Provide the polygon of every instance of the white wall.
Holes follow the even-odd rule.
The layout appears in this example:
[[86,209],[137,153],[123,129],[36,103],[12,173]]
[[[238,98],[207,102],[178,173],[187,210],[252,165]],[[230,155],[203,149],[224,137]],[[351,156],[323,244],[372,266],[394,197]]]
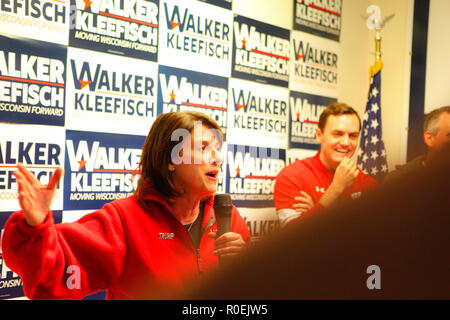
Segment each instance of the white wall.
[[450,55],[450,22],[448,16],[450,12],[450,1],[446,0],[430,0],[430,7],[427,46],[427,66],[425,90],[425,114],[444,105],[450,105],[450,88],[449,84],[450,64],[449,53]]
[[341,48],[340,63],[338,67],[340,80],[340,86],[338,96],[340,100],[353,106],[361,115],[364,111],[369,83],[368,67],[375,62],[375,31],[368,29],[362,16],[366,14],[366,8],[373,4],[380,7],[382,19],[387,16],[395,14],[394,18],[387,22],[381,33],[382,37],[381,48],[384,67],[382,72],[381,99],[383,133],[386,149],[389,170],[393,170],[397,164],[404,163],[406,159],[407,125],[409,105],[409,89],[412,31],[413,7],[413,0],[399,0],[395,1],[383,0],[372,1],[350,0],[343,0],[343,9],[341,39]]

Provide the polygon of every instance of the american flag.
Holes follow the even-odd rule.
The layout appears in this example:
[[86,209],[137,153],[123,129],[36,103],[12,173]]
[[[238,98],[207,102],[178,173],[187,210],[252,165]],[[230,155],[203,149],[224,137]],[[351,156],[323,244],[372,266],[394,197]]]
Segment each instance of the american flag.
[[357,165],[365,173],[371,176],[380,182],[388,172],[385,147],[382,137],[381,110],[380,97],[382,60],[380,60],[370,69],[371,79],[367,103],[363,119],[360,147],[358,151]]

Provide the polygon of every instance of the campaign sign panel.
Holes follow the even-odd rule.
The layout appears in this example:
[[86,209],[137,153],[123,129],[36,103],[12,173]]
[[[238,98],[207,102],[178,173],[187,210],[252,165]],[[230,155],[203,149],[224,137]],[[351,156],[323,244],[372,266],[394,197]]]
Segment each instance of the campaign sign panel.
[[307,0],[294,0],[294,29],[304,31],[316,35],[334,40],[339,42],[341,26],[342,0],[325,1]]
[[228,132],[227,139],[229,143],[256,145],[264,147],[286,148],[287,143],[288,125],[288,103],[289,89],[281,87],[261,84],[243,80],[231,78],[229,82]]
[[222,160],[222,164],[221,162],[218,175],[218,179],[216,193],[226,193],[227,187],[227,178],[226,174],[227,166],[227,159],[228,143],[224,142],[220,153]]
[[129,57],[153,61],[157,61],[158,45],[158,25],[159,13],[158,0],[137,0],[133,1],[113,0],[98,0],[94,1],[76,0],[71,0],[71,24],[69,36],[69,46],[76,47]]
[[1,1],[0,9],[1,31],[11,35],[23,37],[66,45],[68,44],[69,21],[69,0],[48,0],[28,1]]
[[286,29],[241,16],[235,16],[233,28],[233,48],[232,71],[232,77],[255,81],[262,83],[287,87],[289,79],[290,59],[289,55],[290,49],[290,30]]
[[239,207],[259,208],[264,207],[274,207],[273,199],[273,195],[275,179],[278,174],[285,165],[286,153],[286,149],[268,148],[244,145],[228,144],[227,155],[227,168],[226,172],[227,182],[227,186],[226,190],[230,195],[234,204]]
[[160,17],[160,28],[159,32],[160,45],[158,63],[165,65],[222,76],[229,77],[231,65],[232,15],[231,11],[197,1],[189,0],[172,0],[170,1],[161,1],[160,8],[161,12]]
[[227,127],[228,91],[228,79],[223,77],[159,65],[159,72],[158,101],[158,114],[175,111],[183,111],[187,110],[198,111],[206,114],[214,119],[226,134]]
[[25,124],[41,124],[59,126],[64,126],[66,63],[67,50],[65,46],[12,36],[0,35],[0,122],[5,122]]
[[[18,188],[16,179],[13,173],[17,170],[17,164],[21,163],[34,174],[37,179],[43,184],[47,184],[51,175],[57,167],[64,167],[64,149],[65,129],[60,127],[31,125],[24,125],[20,126],[9,124],[0,124],[1,139],[0,140],[0,199],[1,204],[0,211],[15,211],[20,209],[18,198]],[[57,188],[54,200],[51,207],[52,210],[62,210],[62,194],[63,186],[61,181]]]
[[308,94],[294,91],[290,91],[289,102],[289,121],[290,125],[289,134],[289,148],[302,148],[319,150],[320,146],[316,139],[316,130],[318,127],[319,119],[322,112],[329,104],[337,100],[334,98],[326,97]]
[[138,178],[138,168],[142,147],[145,141],[145,136],[126,135],[105,133],[86,132],[67,130],[66,135],[66,160],[64,181],[65,185],[64,200],[64,210],[84,210],[101,208],[104,204],[113,200],[128,197],[134,193]]
[[157,63],[144,60],[133,59],[75,48],[68,48],[67,107],[66,111],[67,115],[66,128],[70,129],[88,131],[98,131],[116,133],[127,133],[141,135],[147,135],[156,115],[157,75],[158,70]]
[[339,43],[326,39],[314,36],[303,32],[293,31],[292,36],[291,65],[289,88],[292,90],[333,97],[337,97],[338,79],[338,73]]
[[239,207],[238,209],[240,214],[244,219],[250,232],[252,241],[256,242],[273,233],[280,229],[280,222],[278,216],[274,207],[261,208],[253,208]]

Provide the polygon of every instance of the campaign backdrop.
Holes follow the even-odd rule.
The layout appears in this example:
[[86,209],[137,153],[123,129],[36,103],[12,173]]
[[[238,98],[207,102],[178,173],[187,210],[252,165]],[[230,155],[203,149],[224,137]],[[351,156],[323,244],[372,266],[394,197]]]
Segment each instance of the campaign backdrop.
[[66,107],[67,119],[71,119],[66,124],[67,129],[146,135],[157,114],[156,109],[156,102],[158,79],[158,67],[156,63],[74,48],[68,48],[67,65],[68,63],[67,91],[66,95],[67,99]]
[[296,30],[301,30],[320,36],[339,41],[341,26],[342,0],[325,1],[307,0],[294,0],[293,28]]
[[60,45],[14,36],[0,34],[0,115],[2,122],[64,126],[65,114],[65,98],[66,64],[67,46]]
[[209,115],[216,121],[226,135],[228,124],[227,114],[228,106],[228,78],[214,75],[160,65],[159,67],[158,106],[157,110],[159,114],[168,112],[189,110],[202,112]]
[[[273,189],[276,177],[282,168],[296,160],[316,155],[318,147],[315,137],[318,120],[323,109],[336,99],[339,82],[337,75],[342,1],[319,1],[295,0],[291,26],[287,29],[255,18],[251,11],[245,14],[234,12],[232,0],[57,0],[36,0],[32,1],[1,1],[0,10],[0,227],[1,231],[12,213],[20,209],[14,172],[19,162],[30,169],[41,183],[46,184],[52,172],[59,166],[65,171],[51,207],[56,223],[70,223],[112,201],[132,195],[136,186],[139,161],[145,139],[156,117],[162,113],[183,110],[201,111],[215,119],[225,134],[226,140],[221,151],[223,162],[219,173],[218,192],[229,193],[256,241],[280,229],[280,224],[273,204]],[[24,298],[21,279],[7,267],[0,251],[0,299]],[[102,293],[89,298],[98,299],[105,297]]]
[[235,16],[233,28],[234,39],[233,44],[233,53],[232,76],[237,78],[246,79],[254,81],[288,87],[289,75],[289,56],[290,48],[289,41],[290,31],[282,28],[241,16]]
[[335,98],[320,96],[299,92],[291,90],[289,98],[289,142],[288,147],[291,148],[319,149],[320,147],[316,140],[316,131],[321,113],[325,109],[327,105],[335,101]]
[[323,38],[316,37],[307,33],[298,31],[292,31],[291,36],[291,51],[290,88],[297,91],[333,97],[337,96],[338,79],[337,74],[337,70],[339,51],[339,43]]
[[70,0],[70,19],[69,46],[76,47],[129,57],[133,57],[153,61],[157,61],[158,47],[158,19],[159,13],[158,0],[116,1],[96,1]]

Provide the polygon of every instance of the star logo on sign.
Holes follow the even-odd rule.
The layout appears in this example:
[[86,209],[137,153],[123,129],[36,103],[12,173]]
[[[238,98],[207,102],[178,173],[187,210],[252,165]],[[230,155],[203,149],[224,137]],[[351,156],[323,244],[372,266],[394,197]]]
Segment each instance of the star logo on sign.
[[372,106],[371,111],[375,113],[378,113],[376,112],[380,109],[379,108],[377,103],[376,103],[372,104]]
[[245,104],[238,104],[237,102],[236,107],[237,105],[237,111],[242,110],[240,109],[245,108]]
[[181,24],[180,22],[176,22],[171,20],[170,22],[171,24],[171,30],[175,29],[175,28],[180,26]]
[[79,171],[86,165],[87,161],[83,160],[79,160],[81,161],[76,161],[79,163],[79,167],[78,171]]
[[83,0],[84,4],[85,4],[84,9],[85,10],[89,8],[91,6],[92,2],[93,1],[87,0]]
[[372,126],[375,130],[377,128],[379,124],[377,120],[375,119],[371,121],[371,128]]
[[92,81],[88,80],[89,81],[85,81],[81,79],[78,80],[81,86],[80,90],[81,90],[88,85],[92,83]]

